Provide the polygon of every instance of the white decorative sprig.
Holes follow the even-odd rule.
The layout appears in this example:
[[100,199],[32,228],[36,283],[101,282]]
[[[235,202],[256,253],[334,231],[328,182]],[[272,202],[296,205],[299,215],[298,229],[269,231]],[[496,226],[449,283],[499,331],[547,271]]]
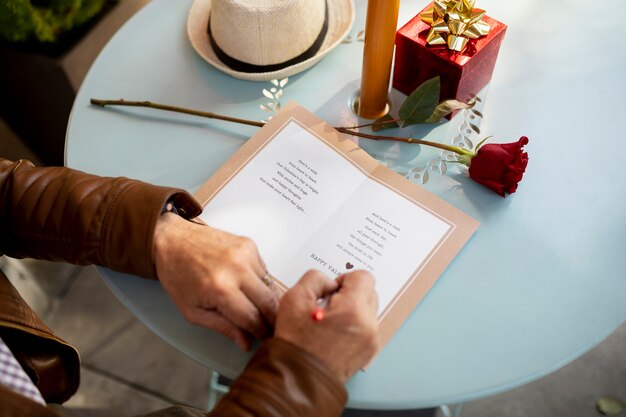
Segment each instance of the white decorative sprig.
[[288,78],[285,78],[281,80],[274,79],[269,82],[273,85],[268,89],[264,88],[262,91],[263,96],[272,101],[270,101],[260,105],[261,110],[271,114],[267,119],[261,120],[265,122],[269,121],[281,109],[281,105],[280,100],[284,92],[283,88],[285,87],[288,82]]
[[[365,32],[364,30],[360,30],[357,35],[356,37],[356,41],[359,42],[364,42],[365,38]],[[353,36],[349,35],[344,38],[344,40],[340,43],[345,44],[350,44],[354,42]]]
[[[458,128],[458,134],[451,139],[451,144],[462,149],[473,150],[481,132],[479,126],[481,120],[483,115],[477,107],[481,107],[482,101],[479,97],[476,97],[477,106],[473,108],[463,110],[461,116],[463,121]],[[457,154],[451,151],[443,150],[437,158],[429,160],[424,167],[417,167],[410,169],[406,176],[407,178],[420,184],[426,184],[431,178],[431,174],[445,175],[448,168],[447,164],[451,163],[457,165],[463,171],[467,168],[461,164]]]

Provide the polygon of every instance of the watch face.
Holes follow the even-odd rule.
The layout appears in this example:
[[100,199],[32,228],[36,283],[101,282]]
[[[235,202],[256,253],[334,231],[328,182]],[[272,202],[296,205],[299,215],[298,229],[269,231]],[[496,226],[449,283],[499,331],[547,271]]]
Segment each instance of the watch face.
[[[168,200],[164,207],[162,211],[162,214],[167,212],[171,212],[175,214],[179,214],[179,210],[175,207],[173,200],[174,199],[169,199],[171,200]],[[183,211],[182,208],[181,211]]]

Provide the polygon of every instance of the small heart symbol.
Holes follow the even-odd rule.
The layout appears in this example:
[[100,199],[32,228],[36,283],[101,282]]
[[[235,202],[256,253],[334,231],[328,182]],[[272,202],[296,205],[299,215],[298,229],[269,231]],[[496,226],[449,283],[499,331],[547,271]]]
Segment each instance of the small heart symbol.
[[347,262],[345,266],[347,270],[348,269],[351,269],[355,266],[349,262]]

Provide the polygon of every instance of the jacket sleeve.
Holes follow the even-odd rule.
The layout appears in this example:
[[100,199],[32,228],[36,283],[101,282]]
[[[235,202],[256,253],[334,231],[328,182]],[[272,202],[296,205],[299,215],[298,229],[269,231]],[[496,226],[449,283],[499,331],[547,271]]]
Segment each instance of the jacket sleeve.
[[[339,417],[347,400],[346,390],[340,382],[314,357],[288,342],[278,339],[270,339],[260,347],[242,374],[232,385],[229,393],[223,397],[212,412],[181,406],[175,406],[146,414],[142,417],[326,417]],[[25,401],[23,397],[0,387],[0,415],[12,415],[26,417],[57,417],[65,415],[61,406],[46,408],[32,401]]]
[[314,417],[320,416],[331,417],[340,415],[347,401],[347,393],[342,384],[316,358],[294,345],[281,339],[274,338],[264,342],[253,357],[243,373],[233,384],[229,392],[217,405],[210,416],[217,417]]
[[126,178],[111,178],[101,177],[62,167],[37,168],[27,161],[22,160],[16,162],[0,159],[0,254],[18,258],[26,257],[79,264],[99,264],[118,271],[152,278],[156,277],[152,248],[154,227],[165,204],[171,197],[187,218],[196,217],[201,211],[201,206],[184,190],[157,186]]
[[146,414],[140,417],[320,417],[337,417],[341,415],[347,401],[347,393],[342,384],[314,357],[291,343],[274,338],[264,342],[250,361],[243,373],[233,383],[228,394],[223,397],[211,412],[180,406],[176,406]]

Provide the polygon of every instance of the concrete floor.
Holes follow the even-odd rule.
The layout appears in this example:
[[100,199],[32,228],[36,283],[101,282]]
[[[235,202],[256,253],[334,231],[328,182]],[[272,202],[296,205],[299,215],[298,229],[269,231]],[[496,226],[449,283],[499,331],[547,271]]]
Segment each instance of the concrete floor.
[[[31,260],[19,261],[0,256],[0,267],[7,272],[20,291],[51,328],[81,351],[82,359],[82,382],[78,392],[66,405],[82,411],[83,416],[108,415],[122,417],[140,414],[173,404],[184,404],[202,408],[208,403],[209,371],[185,356],[155,335],[122,306],[103,283],[93,267],[78,267]],[[560,370],[542,379],[506,393],[464,404],[462,414],[466,417],[536,417],[551,416],[584,417],[600,415],[594,405],[600,396],[609,395],[626,400],[626,323],[594,349]],[[37,163],[37,158],[0,118],[0,157],[11,159],[26,158]],[[91,52],[75,59],[69,74],[77,88],[96,53],[93,44],[103,45],[106,39],[95,39],[83,48]],[[432,415],[433,411],[408,410],[404,412],[386,412],[350,411],[345,414],[351,417],[424,417]],[[149,0],[126,0],[127,18]],[[118,15],[110,25],[121,25],[125,18]]]

